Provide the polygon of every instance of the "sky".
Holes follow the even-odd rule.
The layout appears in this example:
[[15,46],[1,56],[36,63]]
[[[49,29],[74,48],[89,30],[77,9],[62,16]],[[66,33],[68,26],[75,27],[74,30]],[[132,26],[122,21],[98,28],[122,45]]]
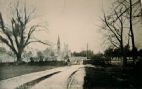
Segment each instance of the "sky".
[[[49,30],[50,40],[51,40],[56,44],[58,35],[59,35],[61,44],[61,48],[63,48],[64,44],[68,44],[71,51],[77,51],[86,50],[87,44],[88,42],[89,48],[89,49],[97,52],[100,51],[101,48],[99,47],[101,42],[100,43],[101,37],[99,30],[98,32],[98,27],[94,25],[100,22],[98,16],[100,16],[101,12],[102,4],[103,4],[101,0],[97,1],[99,0],[46,0],[45,2],[41,2],[37,7],[39,7],[39,12],[40,10],[44,17],[43,23],[45,20],[49,24],[48,28]],[[56,45],[54,46],[56,47]]]
[[[102,23],[100,19],[101,16],[102,18],[102,5],[106,11],[109,10],[110,5],[113,0],[27,0],[28,4],[34,7],[36,7],[36,14],[38,14],[40,16],[33,21],[33,23],[42,23],[47,27],[48,31],[46,32],[40,32],[36,33],[36,37],[39,39],[45,40],[49,40],[49,41],[54,43],[54,44],[53,48],[57,48],[56,47],[58,36],[59,34],[61,45],[61,49],[63,49],[64,45],[64,44],[68,44],[72,52],[75,51],[80,52],[78,51],[85,50],[86,50],[88,43],[88,48],[96,53],[101,52],[104,48],[101,46],[103,41],[103,36],[101,32],[99,30],[100,28],[96,25],[101,25]],[[0,11],[6,14],[8,12],[6,12],[9,4],[9,0],[0,0]],[[28,47],[31,48],[40,50],[44,50],[47,46],[40,44],[32,44]],[[134,32],[137,34],[136,37],[138,40],[138,42],[141,42],[140,38],[142,34],[142,32],[138,31]]]

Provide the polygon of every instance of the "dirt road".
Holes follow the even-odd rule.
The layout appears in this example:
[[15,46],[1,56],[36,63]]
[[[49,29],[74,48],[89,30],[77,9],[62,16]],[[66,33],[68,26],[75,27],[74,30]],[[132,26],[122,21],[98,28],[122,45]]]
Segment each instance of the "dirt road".
[[84,78],[85,74],[84,65],[75,65],[71,66],[67,69],[61,72],[50,77],[46,79],[45,79],[34,86],[33,86],[29,89],[83,89]]

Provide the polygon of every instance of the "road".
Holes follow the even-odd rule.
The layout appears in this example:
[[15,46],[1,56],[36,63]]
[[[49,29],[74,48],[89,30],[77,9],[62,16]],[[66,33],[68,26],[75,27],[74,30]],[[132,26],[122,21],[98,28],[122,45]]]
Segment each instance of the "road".
[[85,74],[84,65],[73,65],[69,67],[63,71],[50,77],[46,79],[45,79],[34,86],[33,86],[29,89],[83,89],[84,78]]
[[83,89],[83,87],[85,72],[84,65],[72,65],[70,66],[66,66],[52,69],[39,72],[32,73],[19,76],[15,77],[0,81],[0,89]]

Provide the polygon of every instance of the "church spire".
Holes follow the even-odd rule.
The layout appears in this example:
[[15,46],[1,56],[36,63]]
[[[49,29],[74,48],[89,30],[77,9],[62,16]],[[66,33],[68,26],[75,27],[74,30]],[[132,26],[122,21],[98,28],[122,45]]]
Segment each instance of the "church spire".
[[58,34],[57,46],[57,49],[60,50],[60,39]]

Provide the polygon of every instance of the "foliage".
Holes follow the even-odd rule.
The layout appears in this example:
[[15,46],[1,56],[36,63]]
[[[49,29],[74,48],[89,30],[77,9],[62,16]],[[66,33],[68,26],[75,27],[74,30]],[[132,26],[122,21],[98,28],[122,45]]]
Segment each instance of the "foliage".
[[79,56],[86,57],[88,54],[88,58],[92,58],[90,57],[94,55],[93,51],[90,50],[86,51],[82,50],[84,51],[78,52],[73,52],[72,55],[75,56]]
[[0,47],[0,53],[6,53],[6,49],[4,47]]
[[69,56],[67,55],[63,58],[65,59],[69,59]]
[[102,53],[98,53],[91,56],[92,61],[93,60],[102,60],[104,55]]
[[54,52],[51,52],[51,56],[55,56]]
[[[107,48],[104,52],[104,56],[107,57],[122,57],[123,56],[121,52],[121,49],[119,48],[113,48],[115,49],[108,47],[110,48]],[[124,48],[124,52],[126,57],[133,57],[133,53],[129,46],[127,45],[125,45]],[[140,56],[138,57],[142,57],[142,50],[141,48],[138,52],[136,49],[135,55]]]
[[112,57],[113,55],[113,48],[110,48],[110,47],[104,51],[104,55],[107,57]]
[[142,56],[142,49],[141,49],[137,52],[139,52],[138,54],[141,58]]
[[38,57],[43,56],[43,55],[42,51],[38,51],[37,54]]
[[23,57],[31,57],[33,55],[31,51],[27,52],[25,51],[23,55]]
[[51,55],[52,49],[48,48],[46,48],[43,52],[44,55],[48,57]]

